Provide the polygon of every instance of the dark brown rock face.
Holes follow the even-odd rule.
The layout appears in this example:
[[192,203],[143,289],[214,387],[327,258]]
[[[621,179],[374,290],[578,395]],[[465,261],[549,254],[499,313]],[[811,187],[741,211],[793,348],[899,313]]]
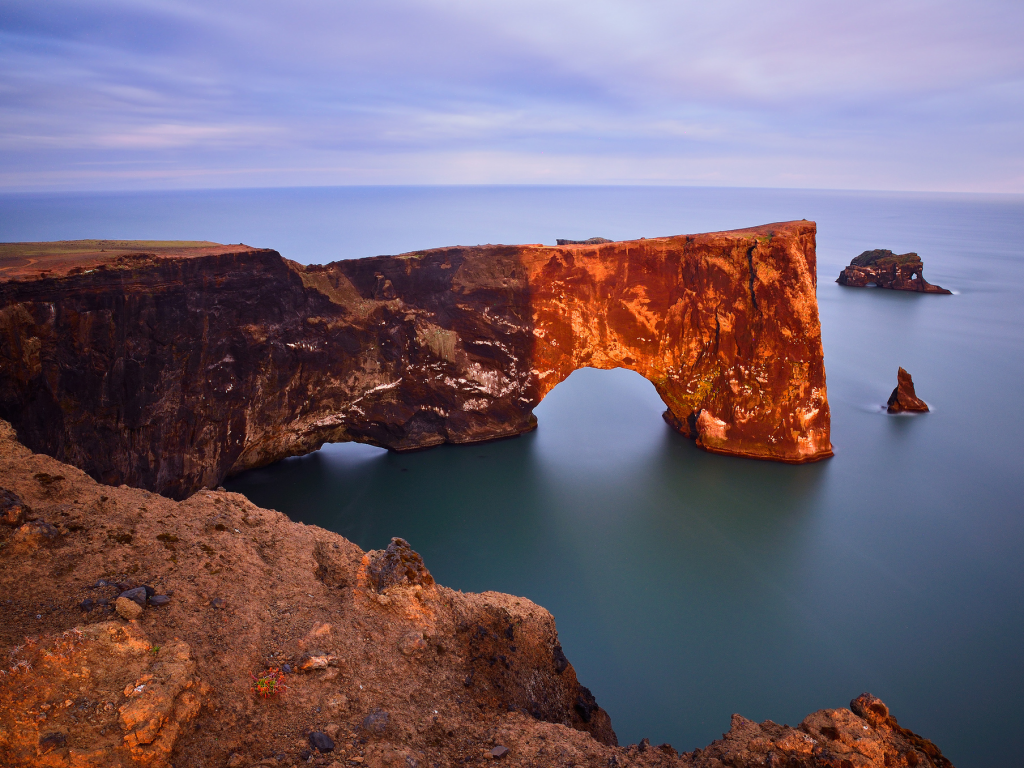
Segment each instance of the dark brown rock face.
[[831,455],[829,415],[816,299],[815,224],[801,221],[729,232],[585,245],[456,247],[302,267],[269,250],[221,246],[111,256],[89,252],[88,261],[33,276],[30,263],[0,274],[0,417],[10,420],[26,445],[82,468],[103,483],[137,485],[178,498],[217,484],[227,475],[318,449],[325,442],[357,441],[400,450],[513,436],[534,428],[533,409],[554,386],[579,367],[630,368],[652,381],[668,407],[667,421],[711,452],[791,462],[813,461]]
[[891,394],[887,402],[887,409],[889,413],[897,413],[907,411],[925,412],[929,410],[928,405],[917,397],[911,374],[901,367],[898,370],[898,384]]
[[951,295],[951,291],[929,283],[923,279],[923,263],[917,253],[895,254],[891,250],[878,249],[864,252],[859,256],[854,258],[849,266],[843,270],[836,282],[842,285],[854,287],[865,287],[873,283],[876,287],[899,290]]

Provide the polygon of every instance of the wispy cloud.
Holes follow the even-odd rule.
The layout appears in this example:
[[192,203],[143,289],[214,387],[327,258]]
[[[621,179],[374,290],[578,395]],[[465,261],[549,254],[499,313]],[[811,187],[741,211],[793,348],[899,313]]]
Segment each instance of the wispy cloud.
[[875,188],[1024,191],[1024,3],[951,0],[827,3],[816,0],[689,2],[579,0],[380,0],[371,4],[313,0],[202,3],[194,0],[99,0],[95,2],[8,0],[0,12],[0,182],[3,188],[110,188],[287,184],[519,182],[614,183],[696,183]]

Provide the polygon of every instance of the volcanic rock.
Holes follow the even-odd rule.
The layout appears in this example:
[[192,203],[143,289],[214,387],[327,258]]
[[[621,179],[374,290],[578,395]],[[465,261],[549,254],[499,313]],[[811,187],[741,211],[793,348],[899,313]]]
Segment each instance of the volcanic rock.
[[[426,582],[425,566],[377,591],[366,574],[372,557],[339,535],[258,507],[236,493],[201,491],[180,503],[139,489],[102,487],[82,472],[17,444],[10,426],[0,420],[0,478],[43,516],[75,499],[86,532],[63,540],[59,560],[50,549],[19,551],[0,545],[0,595],[4,596],[4,621],[0,623],[0,760],[6,768],[156,768],[267,764],[267,754],[283,766],[308,757],[308,733],[321,730],[333,738],[340,763],[397,768],[475,764],[498,744],[510,749],[503,761],[517,766],[567,764],[629,768],[746,768],[769,766],[909,766],[949,768],[933,743],[900,727],[882,702],[865,694],[844,709],[815,712],[798,729],[736,717],[724,739],[704,749],[678,755],[668,747],[618,747],[608,714],[595,703],[561,649],[552,614],[527,599],[497,593],[469,594]],[[102,582],[108,590],[146,582],[174,594],[174,600],[139,623],[110,622],[98,611],[83,616],[78,602]],[[280,695],[265,700],[252,693],[252,673],[275,667],[302,647],[345,660],[340,674],[328,677],[335,669],[289,678]],[[430,641],[414,664],[401,652],[400,639],[415,631]],[[175,534],[180,545],[173,557],[153,557],[157,534]],[[111,544],[102,529],[134,530],[133,540]],[[48,490],[33,477],[41,471],[66,478]],[[232,610],[213,612],[207,606],[210,595],[224,596]],[[226,529],[211,536],[210,519],[223,520]],[[398,562],[423,562],[409,550]],[[15,532],[0,526],[0,544]],[[216,568],[201,545],[216,550]]]
[[147,603],[147,591],[145,587],[140,586],[126,590],[119,595],[118,594],[118,599],[125,598],[138,604],[140,608],[145,608]]
[[144,608],[133,600],[125,597],[118,597],[115,602],[115,609],[119,616],[129,621],[138,619],[142,616]]
[[28,515],[32,512],[29,508],[16,493],[6,489],[0,488],[0,524],[17,527],[25,523]]
[[142,487],[177,498],[220,485],[225,476],[319,449],[325,442],[355,441],[401,450],[514,436],[535,428],[534,407],[578,367],[629,368],[651,380],[667,407],[666,421],[711,452],[791,462],[813,461],[831,455],[830,425],[816,296],[815,224],[799,221],[728,232],[592,244],[453,247],[306,267],[283,259],[276,251],[238,246],[151,250],[65,257],[72,244],[22,244],[34,255],[0,260],[0,417],[10,420],[24,444],[81,468],[103,483]]
[[367,715],[361,722],[361,728],[369,733],[377,735],[382,735],[387,729],[390,720],[389,713],[378,708],[376,708]]
[[[149,641],[137,627],[116,622],[103,622],[71,629],[16,649],[12,656],[17,671],[0,677],[0,742],[5,766],[168,766],[167,760],[183,726],[197,715],[205,691],[195,673],[195,663],[188,644],[175,640],[167,643],[155,654]],[[29,712],[46,711],[47,718],[29,717]],[[50,701],[64,702],[51,708]],[[88,693],[83,697],[83,682]]]
[[387,588],[397,585],[410,586],[414,585],[429,586],[434,584],[433,578],[426,568],[420,555],[414,551],[404,539],[393,537],[386,550],[370,552],[367,573],[370,585],[378,592],[384,592]]
[[59,541],[60,535],[58,529],[52,525],[40,520],[34,520],[21,525],[14,533],[11,542],[11,547],[15,550],[23,552],[53,545]]
[[309,743],[313,748],[325,753],[334,751],[335,747],[335,743],[329,735],[320,731],[314,731],[309,734]]
[[898,384],[891,394],[887,402],[887,409],[889,413],[897,413],[907,411],[920,412],[929,411],[928,405],[917,397],[911,374],[901,367],[898,370]]
[[951,291],[929,283],[923,277],[923,262],[916,252],[896,255],[891,250],[877,249],[864,252],[852,260],[850,265],[843,270],[836,282],[844,286],[863,287],[873,284],[877,287],[898,290],[942,294],[951,294]]

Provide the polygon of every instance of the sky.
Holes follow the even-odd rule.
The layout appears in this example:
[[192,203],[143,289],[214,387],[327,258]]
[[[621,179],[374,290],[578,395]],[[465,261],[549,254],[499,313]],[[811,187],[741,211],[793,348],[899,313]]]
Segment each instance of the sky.
[[777,0],[674,0],[287,0],[0,0],[0,192],[300,186],[363,184],[652,184],[1024,193],[1024,3],[1019,0]]

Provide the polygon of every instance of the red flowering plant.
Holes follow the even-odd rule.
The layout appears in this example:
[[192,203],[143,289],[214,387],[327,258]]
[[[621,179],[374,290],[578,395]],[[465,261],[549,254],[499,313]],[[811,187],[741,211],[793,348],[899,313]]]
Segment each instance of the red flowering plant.
[[258,676],[250,673],[253,681],[251,687],[252,692],[256,695],[262,698],[271,698],[288,689],[284,682],[284,673],[277,668],[269,668]]

